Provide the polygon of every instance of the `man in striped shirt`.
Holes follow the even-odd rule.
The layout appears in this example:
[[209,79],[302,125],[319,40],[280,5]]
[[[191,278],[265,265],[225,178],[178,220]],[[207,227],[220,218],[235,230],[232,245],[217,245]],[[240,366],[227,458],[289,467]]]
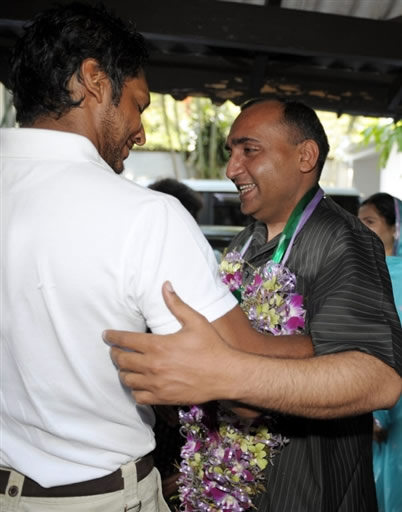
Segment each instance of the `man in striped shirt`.
[[[316,357],[301,360],[268,358],[244,353],[229,348],[208,323],[185,305],[165,286],[164,293],[168,304],[184,327],[178,334],[162,337],[108,332],[107,339],[139,352],[133,355],[113,348],[113,357],[124,371],[122,377],[140,403],[192,403],[218,399],[229,399],[278,411],[278,430],[292,440],[267,471],[267,490],[257,502],[258,510],[267,512],[373,512],[377,510],[371,460],[372,410],[391,407],[399,397],[401,388],[402,330],[395,310],[382,242],[355,218],[324,196],[296,237],[286,264],[297,277],[297,292],[303,295],[306,312],[305,332],[311,336]],[[325,133],[314,111],[302,104],[276,101],[259,101],[247,105],[233,124],[227,142],[230,157],[226,173],[239,189],[242,212],[254,216],[257,222],[246,228],[233,242],[230,248],[240,250],[253,235],[243,258],[256,269],[270,260],[293,210],[303,196],[317,184],[329,148]],[[252,277],[244,273],[245,284]]]

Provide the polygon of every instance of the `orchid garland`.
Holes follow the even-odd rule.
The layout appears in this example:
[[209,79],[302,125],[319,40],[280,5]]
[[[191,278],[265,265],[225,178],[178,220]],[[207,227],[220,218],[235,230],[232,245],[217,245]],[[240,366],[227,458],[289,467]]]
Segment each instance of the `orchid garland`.
[[182,434],[188,439],[181,451],[182,461],[180,466],[179,497],[182,504],[181,510],[188,512],[242,512],[252,507],[252,498],[259,492],[264,490],[263,479],[263,471],[279,449],[287,440],[279,435],[270,434],[265,424],[252,425],[249,421],[242,420],[223,408],[218,408],[216,414],[216,425],[211,425],[212,414],[207,414],[202,407],[192,406],[188,412],[180,409],[179,414]]
[[302,333],[305,325],[305,311],[303,307],[303,296],[294,292],[296,285],[296,276],[283,264],[270,261],[258,269],[254,269],[253,278],[250,284],[245,287],[243,285],[243,269],[245,265],[249,265],[238,251],[232,251],[225,256],[220,265],[220,273],[222,281],[226,284],[239,301],[242,308],[252,325],[257,331],[279,335],[286,335],[298,333]]
[[[181,432],[187,440],[181,451],[180,476],[178,482],[182,512],[243,512],[253,507],[252,500],[258,493],[264,490],[264,470],[279,450],[288,440],[280,435],[270,433],[266,425],[269,417],[261,418],[257,422],[241,419],[219,405],[213,413],[204,407],[192,406],[189,411],[179,410]],[[220,265],[220,275],[222,280],[235,295],[253,327],[260,332],[276,335],[294,334],[303,332],[305,321],[305,311],[302,304],[303,297],[295,292],[296,278],[283,264],[270,261],[258,269],[253,269],[253,275],[250,284],[243,286],[243,268],[247,265],[240,252],[234,251],[227,253]]]

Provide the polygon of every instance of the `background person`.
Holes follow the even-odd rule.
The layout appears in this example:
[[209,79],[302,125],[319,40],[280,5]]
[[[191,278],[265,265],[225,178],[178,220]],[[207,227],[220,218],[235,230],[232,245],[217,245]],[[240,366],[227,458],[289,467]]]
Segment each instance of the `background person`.
[[[401,397],[396,406],[388,410],[374,411],[375,425],[374,429],[375,433],[373,451],[374,473],[378,503],[380,512],[397,512],[401,510],[402,504],[402,399]],[[402,216],[402,201],[386,193],[376,193],[362,202],[358,215],[362,222],[379,236],[384,245],[386,256],[386,260],[390,273],[395,301],[400,320],[402,321],[402,243],[400,235],[400,220]]]
[[[173,178],[164,178],[151,184],[148,188],[176,197],[199,224],[199,215],[203,205],[203,201],[201,195],[196,191],[189,187],[185,184]],[[216,259],[218,263],[221,261],[222,253],[219,249],[213,248]]]
[[194,218],[198,224],[199,218],[199,213],[203,205],[202,197],[195,191],[183,183],[173,178],[164,178],[151,184],[148,188],[171,195],[177,198],[186,209]]
[[258,510],[273,512],[332,512],[373,511],[377,509],[371,460],[372,412],[380,402],[387,408],[395,403],[401,392],[401,379],[393,369],[401,372],[401,329],[396,312],[382,244],[359,220],[327,198],[320,196],[317,184],[328,150],[325,132],[313,110],[298,102],[260,101],[247,104],[232,126],[226,143],[230,155],[226,175],[234,181],[239,191],[242,212],[257,219],[235,239],[230,247],[242,252],[247,263],[242,272],[243,285],[248,285],[254,270],[269,261],[287,233],[288,221],[300,201],[312,194],[303,211],[310,215],[295,238],[286,265],[297,277],[296,290],[303,296],[306,310],[306,331],[312,338],[317,357],[300,360],[264,358],[234,350],[226,346],[210,325],[194,311],[187,307],[165,285],[164,292],[168,304],[183,326],[182,331],[162,338],[149,334],[107,332],[106,339],[134,351],[130,353],[113,348],[112,356],[121,369],[122,379],[141,403],[202,403],[209,400],[228,398],[279,412],[277,430],[292,440],[267,470],[267,490],[258,502]]

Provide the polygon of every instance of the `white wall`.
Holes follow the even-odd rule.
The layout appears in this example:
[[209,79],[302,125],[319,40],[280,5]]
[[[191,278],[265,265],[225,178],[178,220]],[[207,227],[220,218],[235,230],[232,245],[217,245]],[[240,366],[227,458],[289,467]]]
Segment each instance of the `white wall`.
[[382,170],[380,180],[380,191],[385,192],[397,197],[402,200],[402,152],[397,152],[395,145],[392,150],[386,167]]
[[183,155],[179,153],[173,152],[133,150],[125,161],[125,165],[124,176],[129,179],[139,182],[144,181],[146,182],[155,181],[162,178],[169,177],[179,179],[192,177],[189,172],[185,164]]
[[396,147],[393,147],[385,169],[380,169],[379,164],[379,154],[373,147],[359,152],[351,152],[346,154],[346,159],[349,159],[350,166],[353,170],[353,187],[357,189],[361,192],[363,199],[377,192],[386,192],[399,198],[402,199],[402,152],[397,152]]
[[358,159],[354,160],[353,165],[353,185],[357,190],[358,188],[364,199],[375,193],[380,191],[380,184],[381,172],[378,165],[378,160],[379,158],[377,152],[372,154],[368,154]]

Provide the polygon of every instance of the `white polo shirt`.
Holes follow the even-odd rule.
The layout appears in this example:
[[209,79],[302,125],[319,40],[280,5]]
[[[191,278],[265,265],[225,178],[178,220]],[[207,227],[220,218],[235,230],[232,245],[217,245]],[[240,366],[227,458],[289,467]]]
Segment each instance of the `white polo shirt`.
[[160,286],[168,278],[181,297],[210,320],[220,317],[235,306],[236,301],[219,280],[215,256],[192,218],[176,199],[138,186],[115,174],[101,158],[90,141],[80,135],[37,129],[2,129],[0,135],[1,175],[1,263],[1,450],[0,465],[13,468],[47,487],[73,483],[104,476],[130,460],[139,458],[154,449],[153,414],[150,407],[136,405],[129,391],[122,386],[110,356],[110,349],[102,340],[101,333],[107,328],[136,331],[144,331],[147,324],[155,333],[170,333],[180,327],[163,303]]

